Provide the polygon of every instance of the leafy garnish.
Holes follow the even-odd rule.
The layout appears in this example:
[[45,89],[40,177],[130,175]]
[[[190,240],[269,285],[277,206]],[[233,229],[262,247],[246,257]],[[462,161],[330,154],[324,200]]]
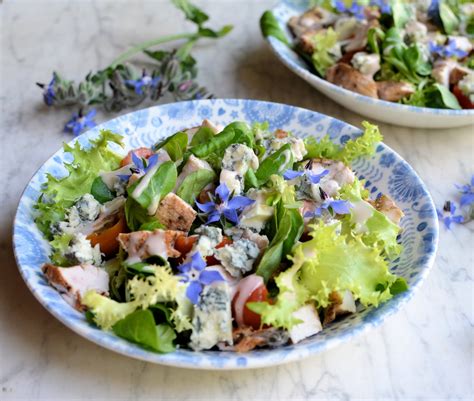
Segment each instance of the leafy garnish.
[[272,36],[289,46],[291,46],[284,32],[281,28],[277,20],[271,11],[266,10],[262,15],[260,19],[260,28],[263,36],[266,37]]
[[327,69],[334,65],[336,61],[335,57],[331,53],[331,51],[338,42],[338,34],[331,27],[325,32],[316,33],[313,39],[314,46],[314,50],[312,56],[312,61],[315,69],[323,78],[326,74]]

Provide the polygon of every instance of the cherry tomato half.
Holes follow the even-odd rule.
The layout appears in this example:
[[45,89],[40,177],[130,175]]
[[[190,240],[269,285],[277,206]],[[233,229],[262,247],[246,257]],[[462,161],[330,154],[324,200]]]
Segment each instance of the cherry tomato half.
[[118,252],[119,248],[119,243],[117,239],[118,235],[121,233],[127,232],[128,230],[124,215],[125,214],[121,213],[117,221],[112,225],[100,231],[92,233],[86,238],[90,240],[93,247],[97,244],[99,244],[101,252],[108,256],[114,255]]
[[136,156],[147,159],[155,153],[149,148],[143,147],[139,147],[141,148],[134,149],[128,152],[127,156],[120,161],[120,166],[123,167],[132,163],[132,153],[135,153]]
[[474,104],[470,101],[469,97],[464,94],[458,85],[453,86],[453,93],[456,97],[458,99],[459,103],[463,109],[474,109]]

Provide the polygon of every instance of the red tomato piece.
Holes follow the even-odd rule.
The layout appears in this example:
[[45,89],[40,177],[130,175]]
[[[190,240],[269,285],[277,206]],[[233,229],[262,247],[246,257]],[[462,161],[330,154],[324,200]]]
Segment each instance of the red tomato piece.
[[[222,241],[217,245],[216,244],[216,249],[223,248],[224,246],[232,244],[232,239],[226,236],[224,236]],[[206,261],[208,266],[211,266],[219,264],[219,261],[212,255],[206,257]]]
[[453,86],[453,93],[456,97],[458,99],[459,103],[463,109],[474,109],[474,104],[470,101],[469,97],[464,94],[458,85]]
[[147,159],[153,155],[155,153],[149,148],[143,147],[139,147],[141,148],[134,149],[128,152],[127,157],[123,158],[120,164],[121,168],[132,163],[132,153],[135,153],[136,156]]

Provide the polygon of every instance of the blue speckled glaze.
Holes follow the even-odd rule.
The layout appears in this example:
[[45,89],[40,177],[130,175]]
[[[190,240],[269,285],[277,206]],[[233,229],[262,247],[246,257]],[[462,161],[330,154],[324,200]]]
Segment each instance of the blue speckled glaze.
[[[277,39],[273,37],[268,37],[267,39],[272,49],[281,61],[297,74],[310,83],[315,82],[328,88],[332,91],[357,100],[357,101],[368,104],[377,104],[404,112],[420,113],[425,114],[450,116],[461,115],[465,116],[468,115],[474,118],[474,110],[460,110],[438,109],[412,106],[376,99],[353,92],[333,84],[319,77],[313,73],[307,64],[299,55]],[[285,33],[289,41],[292,42],[293,38],[287,27],[287,23],[290,17],[300,14],[309,8],[310,0],[282,0],[272,11],[276,18],[280,26]]]
[[[67,326],[80,335],[104,347],[128,356],[160,364],[199,369],[239,369],[269,366],[296,360],[315,354],[348,340],[370,328],[380,325],[387,316],[398,311],[420,285],[428,273],[434,259],[438,240],[438,224],[434,205],[423,183],[410,166],[397,154],[382,143],[374,156],[356,161],[353,166],[358,176],[367,179],[366,185],[373,197],[380,193],[386,193],[396,200],[405,213],[402,223],[401,243],[405,246],[403,253],[391,266],[392,270],[408,279],[410,290],[395,297],[378,308],[360,308],[359,312],[329,326],[322,332],[297,344],[273,350],[260,350],[242,354],[226,352],[195,352],[180,350],[170,354],[162,355],[144,350],[107,332],[102,331],[88,324],[83,315],[71,308],[55,290],[47,284],[40,270],[42,264],[47,261],[48,245],[33,222],[33,206],[39,195],[39,191],[47,172],[57,175],[65,174],[61,164],[69,156],[60,150],[41,167],[28,184],[20,200],[14,224],[14,249],[20,272],[31,291],[46,309]],[[97,135],[100,129],[110,129],[123,135],[127,148],[150,145],[181,129],[198,125],[204,116],[219,124],[227,124],[237,119],[251,122],[268,120],[272,128],[282,128],[302,137],[312,135],[320,138],[328,131],[336,144],[361,134],[359,129],[327,116],[307,110],[280,104],[250,100],[227,99],[223,100],[204,100],[176,103],[158,106],[124,115],[98,126],[76,139],[83,145]]]

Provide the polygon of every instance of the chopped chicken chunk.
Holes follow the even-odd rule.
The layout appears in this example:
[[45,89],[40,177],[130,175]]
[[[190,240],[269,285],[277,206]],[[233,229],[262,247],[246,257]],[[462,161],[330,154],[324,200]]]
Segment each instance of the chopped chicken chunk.
[[304,339],[312,335],[316,334],[322,330],[322,325],[318,313],[316,309],[313,305],[308,304],[293,312],[293,316],[302,321],[302,322],[295,325],[289,330],[291,341],[295,344]]
[[415,87],[411,84],[406,82],[386,81],[377,82],[377,86],[378,94],[379,98],[383,100],[396,102],[407,96],[412,95],[415,91]]
[[402,211],[388,195],[382,195],[374,201],[370,200],[369,202],[375,207],[375,209],[387,216],[393,223],[399,225],[401,219],[404,215],[403,211]]
[[345,63],[338,63],[327,70],[326,78],[329,82],[360,94],[374,98],[378,98],[377,90],[377,86],[373,78],[364,75],[351,66]]
[[186,232],[190,230],[191,226],[197,215],[196,211],[186,202],[178,196],[173,193],[168,193],[160,202],[158,208],[154,216],[169,230],[178,230]]
[[337,292],[333,292],[329,295],[330,305],[325,309],[324,314],[324,319],[323,324],[326,325],[335,320],[336,317],[341,315],[348,314],[356,312],[356,307],[354,298],[352,294],[349,290],[346,290],[342,296]]
[[103,295],[108,295],[109,287],[109,276],[105,269],[88,264],[84,264],[70,267],[60,267],[49,264],[43,265],[42,270],[50,284],[59,291],[65,300],[72,306],[79,310],[85,310],[80,301],[84,295],[88,290],[93,290]]
[[121,246],[128,254],[127,262],[130,264],[136,263],[152,256],[158,256],[166,259],[170,257],[174,258],[180,256],[180,252],[175,249],[174,246],[177,237],[182,236],[184,232],[158,229],[154,231],[138,231],[125,234],[126,233],[119,234],[118,239]]

